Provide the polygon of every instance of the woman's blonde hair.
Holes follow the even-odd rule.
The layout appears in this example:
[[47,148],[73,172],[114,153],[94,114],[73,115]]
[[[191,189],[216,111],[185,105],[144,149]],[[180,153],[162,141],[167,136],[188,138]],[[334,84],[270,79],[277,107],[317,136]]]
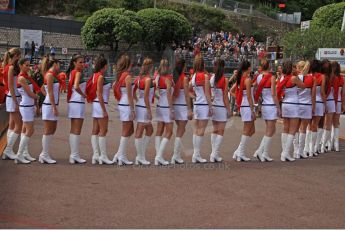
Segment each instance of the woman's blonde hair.
[[147,57],[147,58],[144,59],[140,72],[140,76],[144,76],[148,74],[149,74],[150,71],[153,65],[153,61],[152,59]]
[[126,54],[125,54],[120,57],[121,58],[117,61],[116,68],[117,80],[119,80],[121,76],[121,74],[125,71],[130,68],[131,62],[130,57]]
[[304,75],[308,74],[310,66],[310,62],[308,61],[299,61],[296,66],[297,70],[302,74]]
[[158,73],[161,75],[167,75],[169,72],[169,63],[167,59],[163,58],[164,59],[161,59],[159,68],[158,69]]
[[12,58],[16,56],[20,56],[21,54],[21,52],[19,48],[11,48],[10,50],[6,51],[4,57],[3,62],[2,66],[3,64],[3,67],[9,64],[9,62]]
[[194,61],[194,70],[195,74],[197,72],[203,72],[205,68],[204,61],[204,59],[202,55],[200,54],[198,55],[196,55]]

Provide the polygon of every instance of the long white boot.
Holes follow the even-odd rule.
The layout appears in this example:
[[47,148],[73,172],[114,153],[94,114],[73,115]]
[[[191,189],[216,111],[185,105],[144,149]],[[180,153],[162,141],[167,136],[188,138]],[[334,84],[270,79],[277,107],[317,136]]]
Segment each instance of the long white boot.
[[251,137],[243,135],[242,134],[240,143],[237,149],[234,154],[235,155],[235,159],[238,161],[250,161],[250,158],[246,157],[245,154],[245,147],[250,138]]
[[166,147],[167,143],[168,145],[169,139],[167,138],[163,138],[160,143],[159,149],[157,155],[156,153],[155,161],[155,165],[167,165],[170,163],[163,158],[164,151]]
[[[29,152],[28,144],[26,144],[25,148],[24,146],[24,151],[23,155],[24,153],[24,158],[27,160],[31,162],[36,161],[36,159],[34,157],[33,158]],[[24,138],[22,137],[27,136],[23,133],[21,133],[21,138]],[[30,137],[26,137],[29,138],[28,142],[29,144],[30,138]]]
[[214,150],[212,150],[212,152],[210,156],[210,162],[221,162],[222,160],[222,159],[219,155],[219,151],[223,138],[223,137],[224,136],[215,134],[214,141]]
[[287,135],[289,135],[287,133],[283,133],[281,134],[281,138],[282,152],[283,152],[285,148],[286,144]]
[[93,152],[92,160],[92,164],[96,164],[99,163],[99,159],[100,155],[99,155],[100,153],[99,148],[98,135],[92,135],[91,137],[91,141]]
[[192,158],[192,163],[206,163],[207,161],[207,160],[202,158],[200,153],[202,141],[203,136],[198,136],[194,134],[193,135],[193,144],[194,152]]
[[155,148],[156,154],[158,154],[161,142],[162,137],[160,136],[155,136]]
[[2,158],[3,160],[8,159],[12,160],[16,159],[16,154],[14,154],[13,149],[13,147],[15,143],[19,136],[19,134],[18,134],[13,131],[11,131],[8,135],[7,144],[5,150],[3,151]]
[[324,130],[325,129],[319,128],[317,130],[317,136],[314,148],[314,152],[317,153],[321,153],[321,143],[322,137]]
[[72,164],[78,163],[81,164],[86,163],[86,160],[82,159],[79,154],[79,147],[80,139],[80,135],[71,134],[71,132],[69,138],[71,153],[69,158],[69,162]]
[[57,162],[51,158],[50,155],[50,146],[52,141],[53,135],[43,135],[42,140],[42,151],[40,155],[39,156],[39,162],[43,164],[44,163],[50,164],[54,164]]
[[294,158],[298,159],[300,158],[299,151],[299,132],[297,132],[294,137],[293,144],[293,154]]
[[99,136],[99,147],[100,151],[99,164],[103,164],[103,163],[108,165],[113,164],[113,160],[112,162],[108,157],[106,149],[106,138],[104,135],[103,137]]
[[339,128],[334,128],[334,148],[336,152],[339,152],[340,151],[339,146]]
[[321,153],[325,153],[327,151],[326,146],[326,145],[330,138],[330,130],[327,130],[325,129],[322,136],[321,147]]
[[333,151],[334,149],[334,126],[332,126],[331,131],[330,138],[327,143],[327,150],[329,151]]
[[254,157],[258,158],[258,160],[260,160],[262,162],[266,161],[265,160],[264,155],[263,157],[264,148],[266,140],[266,136],[265,135],[262,139],[262,140],[259,147],[255,152]]
[[185,161],[181,158],[182,146],[181,138],[179,137],[175,137],[174,146],[174,153],[171,160],[171,164],[176,164],[174,163],[183,164],[184,162]]
[[293,144],[293,140],[295,136],[291,134],[288,134],[286,138],[286,140],[285,144],[284,149],[281,155],[281,161],[294,161],[296,160],[292,157],[290,155],[291,148]]
[[126,153],[127,145],[129,138],[130,137],[125,137],[121,136],[119,148],[117,154],[117,159],[118,165],[132,165],[133,163],[133,162],[128,160],[127,157]]
[[[151,139],[151,136],[144,135],[146,136],[143,137],[143,141],[142,148],[143,148],[142,152],[144,159],[146,159],[146,155],[147,147]],[[146,163],[150,164],[150,162],[146,160]]]
[[308,155],[311,150],[310,149],[311,135],[311,131],[309,130],[306,131],[305,143],[303,153],[305,156],[309,156]]
[[306,138],[306,134],[304,133],[299,133],[299,139],[298,143],[299,141],[298,147],[299,145],[298,150],[298,156],[304,159],[304,158],[308,158],[308,157],[304,152]]
[[28,138],[25,134],[24,137],[22,134],[18,150],[18,152],[16,156],[15,163],[17,164],[21,163],[24,164],[28,164],[32,162],[30,161],[25,159],[24,152],[25,146],[28,144],[29,140],[29,136]]
[[142,165],[148,165],[151,163],[145,159],[145,151],[144,153],[145,144],[142,142],[145,142],[145,139],[143,138],[135,138],[135,144],[137,155],[135,160],[135,164],[137,165],[141,164]]
[[272,139],[272,137],[264,136],[265,139],[264,144],[263,153],[262,155],[266,161],[270,162],[274,160],[269,156],[268,151],[269,153],[269,149],[271,145]]
[[315,148],[317,136],[317,132],[312,132],[311,135],[311,140],[309,150],[310,148],[309,157],[317,156],[318,155],[316,151],[315,153]]

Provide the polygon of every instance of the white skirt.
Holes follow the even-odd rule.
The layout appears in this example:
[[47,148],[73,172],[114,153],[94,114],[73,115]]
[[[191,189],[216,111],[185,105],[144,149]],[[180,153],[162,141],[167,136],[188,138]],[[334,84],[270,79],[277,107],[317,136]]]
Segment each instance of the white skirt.
[[19,110],[22,117],[22,121],[25,122],[33,122],[34,120],[35,110],[35,106],[19,106]]
[[213,121],[226,122],[228,120],[228,116],[226,108],[223,106],[217,106],[213,105],[213,112],[212,119]]
[[207,105],[194,105],[194,119],[199,120],[208,120],[209,118],[209,106]]
[[130,105],[124,105],[120,104],[118,105],[119,117],[120,121],[132,121],[131,114],[131,110]]
[[188,109],[187,105],[182,105],[183,104],[179,105],[175,105],[173,106],[174,108],[174,116],[175,120],[182,121],[187,121],[188,119]]
[[299,107],[299,117],[302,119],[310,119],[308,120],[312,119],[312,105],[306,105],[300,104]]
[[156,112],[156,119],[154,119],[158,122],[170,123],[173,122],[173,121],[170,116],[170,114],[169,107],[161,107],[157,105]]
[[341,110],[342,104],[341,102],[337,102],[337,107],[336,112],[337,114],[341,114]]
[[[12,97],[8,95],[6,95],[6,111],[9,112],[15,112],[16,110],[16,106],[14,102],[13,101]],[[19,104],[21,100],[21,96],[17,96],[16,98],[18,103]]]
[[[93,102],[92,105],[92,117],[95,118],[104,118],[103,110],[102,109],[99,102]],[[105,106],[107,113],[108,111],[108,104],[109,103],[105,102]]]
[[252,116],[251,110],[250,106],[242,107],[241,105],[240,112],[241,118],[243,122],[246,122],[253,121]]
[[316,102],[315,107],[315,111],[314,116],[316,116],[323,117],[324,115],[325,110],[324,103],[322,102]]
[[326,106],[327,108],[327,113],[335,113],[336,111],[335,105],[335,101],[333,100],[327,100]]
[[69,102],[68,105],[68,117],[71,118],[75,118],[84,119],[85,117],[85,103],[81,102]]
[[58,119],[58,117],[54,115],[53,111],[52,106],[47,104],[43,104],[42,107],[42,120],[55,121],[59,120]]
[[294,104],[284,103],[283,101],[282,106],[282,117],[285,118],[299,118],[299,106],[298,104]]
[[148,114],[147,110],[145,106],[136,105],[136,121],[142,123],[151,123],[151,121],[152,120],[148,119]]
[[276,105],[262,105],[261,109],[262,119],[267,120],[277,120],[278,118],[277,109]]

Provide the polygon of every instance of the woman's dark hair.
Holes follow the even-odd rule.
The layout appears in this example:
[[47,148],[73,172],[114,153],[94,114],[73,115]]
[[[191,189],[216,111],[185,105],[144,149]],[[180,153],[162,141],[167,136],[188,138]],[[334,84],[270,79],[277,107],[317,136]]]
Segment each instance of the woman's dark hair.
[[43,59],[41,65],[41,71],[43,75],[56,63],[59,63],[59,60],[51,57],[48,55],[46,55]]
[[336,61],[332,61],[331,64],[332,73],[333,77],[338,77],[340,75],[341,71],[340,64]]
[[321,71],[321,68],[320,61],[315,59],[311,61],[310,64],[309,73],[317,73]]
[[260,64],[260,65],[262,69],[262,71],[267,71],[268,70],[270,66],[268,61],[265,59],[263,59]]
[[177,61],[176,59],[175,67],[173,71],[173,79],[174,83],[178,83],[177,82],[182,73],[185,66],[185,60],[183,59],[178,59]]
[[129,56],[126,54],[125,54],[120,57],[120,58],[117,62],[116,66],[116,70],[117,82],[120,79],[121,75],[124,71],[128,70],[131,65],[131,61]]
[[285,61],[284,62],[282,68],[282,73],[285,75],[291,75],[293,70],[293,65],[291,61],[289,60]]
[[16,76],[20,73],[19,60],[18,59],[14,61],[13,66],[13,75]]
[[30,60],[26,58],[22,58],[20,59],[15,62],[14,69],[14,74],[17,75],[20,73],[20,66],[24,64],[24,63],[28,61],[30,62]]
[[326,59],[324,59],[323,61],[322,59],[321,66],[321,73],[328,76],[331,74],[331,69],[332,71],[330,61]]
[[246,60],[245,60],[243,61],[242,61],[238,69],[238,70],[237,80],[236,81],[238,86],[240,85],[242,76],[243,74],[243,72],[247,71],[251,66],[250,62]]
[[108,63],[106,59],[102,56],[100,54],[100,56],[96,58],[95,63],[95,67],[94,72],[96,73],[101,71]]
[[214,70],[215,76],[215,83],[219,83],[218,82],[224,74],[225,66],[225,61],[222,59],[217,59],[215,62]]
[[71,71],[75,69],[75,64],[73,63],[77,62],[78,59],[84,59],[84,56],[77,54],[72,56],[70,61],[69,66],[66,72],[66,75],[69,76],[69,75],[71,72]]

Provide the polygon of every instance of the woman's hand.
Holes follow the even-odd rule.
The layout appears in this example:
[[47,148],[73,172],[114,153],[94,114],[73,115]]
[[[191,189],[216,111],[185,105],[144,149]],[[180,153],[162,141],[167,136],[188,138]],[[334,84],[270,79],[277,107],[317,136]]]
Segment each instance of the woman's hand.
[[251,110],[251,117],[253,121],[256,120],[256,115],[254,110],[255,109]]
[[227,108],[227,117],[228,119],[231,118],[232,114],[231,113],[230,107],[228,110]]
[[213,107],[211,106],[209,106],[209,111],[208,115],[210,118],[213,114]]
[[147,115],[148,120],[152,120],[152,114],[151,110],[148,110]]
[[135,120],[136,114],[134,108],[131,112],[131,120]]
[[280,119],[282,116],[282,112],[280,107],[278,107],[277,110],[277,114]]
[[104,118],[108,118],[108,114],[106,110],[104,111],[103,112],[103,116]]
[[193,111],[192,110],[188,110],[188,120],[192,120],[193,118]]
[[173,120],[174,120],[175,116],[174,111],[173,109],[170,109],[170,119]]
[[54,116],[58,116],[59,114],[58,110],[56,106],[53,106],[53,112]]

